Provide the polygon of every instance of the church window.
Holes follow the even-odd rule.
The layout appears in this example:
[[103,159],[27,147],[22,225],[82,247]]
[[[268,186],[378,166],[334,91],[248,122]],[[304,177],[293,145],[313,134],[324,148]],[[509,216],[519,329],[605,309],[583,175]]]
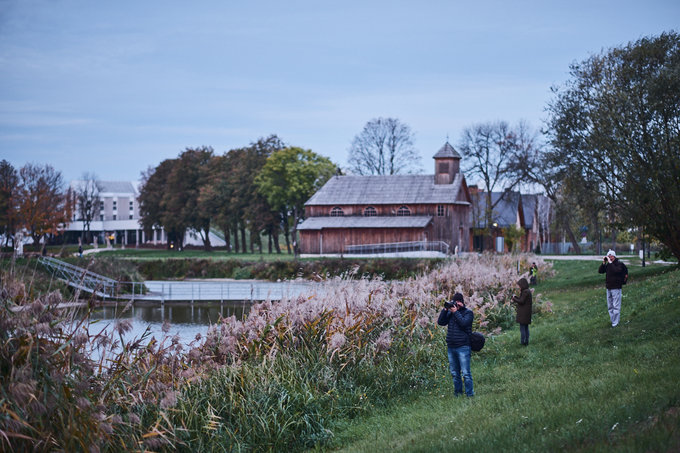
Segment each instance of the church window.
[[368,207],[364,209],[364,216],[377,216],[377,212],[375,208],[371,206]]
[[397,214],[397,216],[410,216],[411,214],[411,213],[410,209],[406,206],[402,206],[398,209]]

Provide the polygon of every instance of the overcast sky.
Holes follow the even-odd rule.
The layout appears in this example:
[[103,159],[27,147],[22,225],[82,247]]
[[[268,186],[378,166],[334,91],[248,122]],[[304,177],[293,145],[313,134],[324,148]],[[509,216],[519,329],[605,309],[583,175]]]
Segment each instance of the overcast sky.
[[313,150],[345,168],[350,143],[368,121],[379,116],[398,118],[412,128],[425,173],[434,172],[431,158],[447,139],[456,147],[464,128],[476,123],[500,120],[515,123],[523,119],[535,128],[542,127],[551,87],[567,81],[569,65],[606,49],[670,30],[680,31],[680,0],[598,1],[367,1],[148,1],[0,0],[0,159],[8,159],[17,169],[28,162],[51,164],[70,180],[92,171],[102,180],[138,180],[142,171],[178,154],[188,147],[212,146],[218,155],[275,133],[288,144]]

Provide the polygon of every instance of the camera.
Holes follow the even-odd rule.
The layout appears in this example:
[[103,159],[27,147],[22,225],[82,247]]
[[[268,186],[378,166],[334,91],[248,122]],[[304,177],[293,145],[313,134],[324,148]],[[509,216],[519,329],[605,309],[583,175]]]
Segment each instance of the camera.
[[455,306],[455,302],[451,300],[452,301],[445,301],[444,306],[445,309],[447,310]]

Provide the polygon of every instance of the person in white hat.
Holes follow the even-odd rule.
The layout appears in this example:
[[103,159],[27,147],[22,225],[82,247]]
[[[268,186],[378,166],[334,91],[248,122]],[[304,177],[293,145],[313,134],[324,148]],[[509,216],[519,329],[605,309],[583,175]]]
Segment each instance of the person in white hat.
[[628,275],[628,270],[624,263],[617,258],[615,251],[610,249],[604,259],[598,270],[600,274],[606,274],[605,281],[606,285],[607,303],[612,327],[617,327],[619,323],[620,319],[622,292],[622,286],[627,283]]

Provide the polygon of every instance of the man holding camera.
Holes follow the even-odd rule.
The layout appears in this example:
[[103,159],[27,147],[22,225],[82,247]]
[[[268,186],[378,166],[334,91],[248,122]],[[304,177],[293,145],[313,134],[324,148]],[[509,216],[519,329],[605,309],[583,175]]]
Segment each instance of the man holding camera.
[[622,286],[626,284],[628,277],[628,270],[624,263],[617,259],[615,251],[609,250],[598,270],[599,274],[606,273],[606,289],[608,309],[612,327],[617,327],[620,319],[620,315],[622,292]]
[[463,395],[463,380],[467,397],[474,397],[473,382],[470,367],[471,352],[470,339],[474,315],[472,311],[466,308],[463,295],[459,293],[455,293],[452,300],[446,303],[439,316],[438,320],[438,324],[444,326],[448,325],[446,340],[448,351],[449,368],[454,381],[454,395],[457,397]]

